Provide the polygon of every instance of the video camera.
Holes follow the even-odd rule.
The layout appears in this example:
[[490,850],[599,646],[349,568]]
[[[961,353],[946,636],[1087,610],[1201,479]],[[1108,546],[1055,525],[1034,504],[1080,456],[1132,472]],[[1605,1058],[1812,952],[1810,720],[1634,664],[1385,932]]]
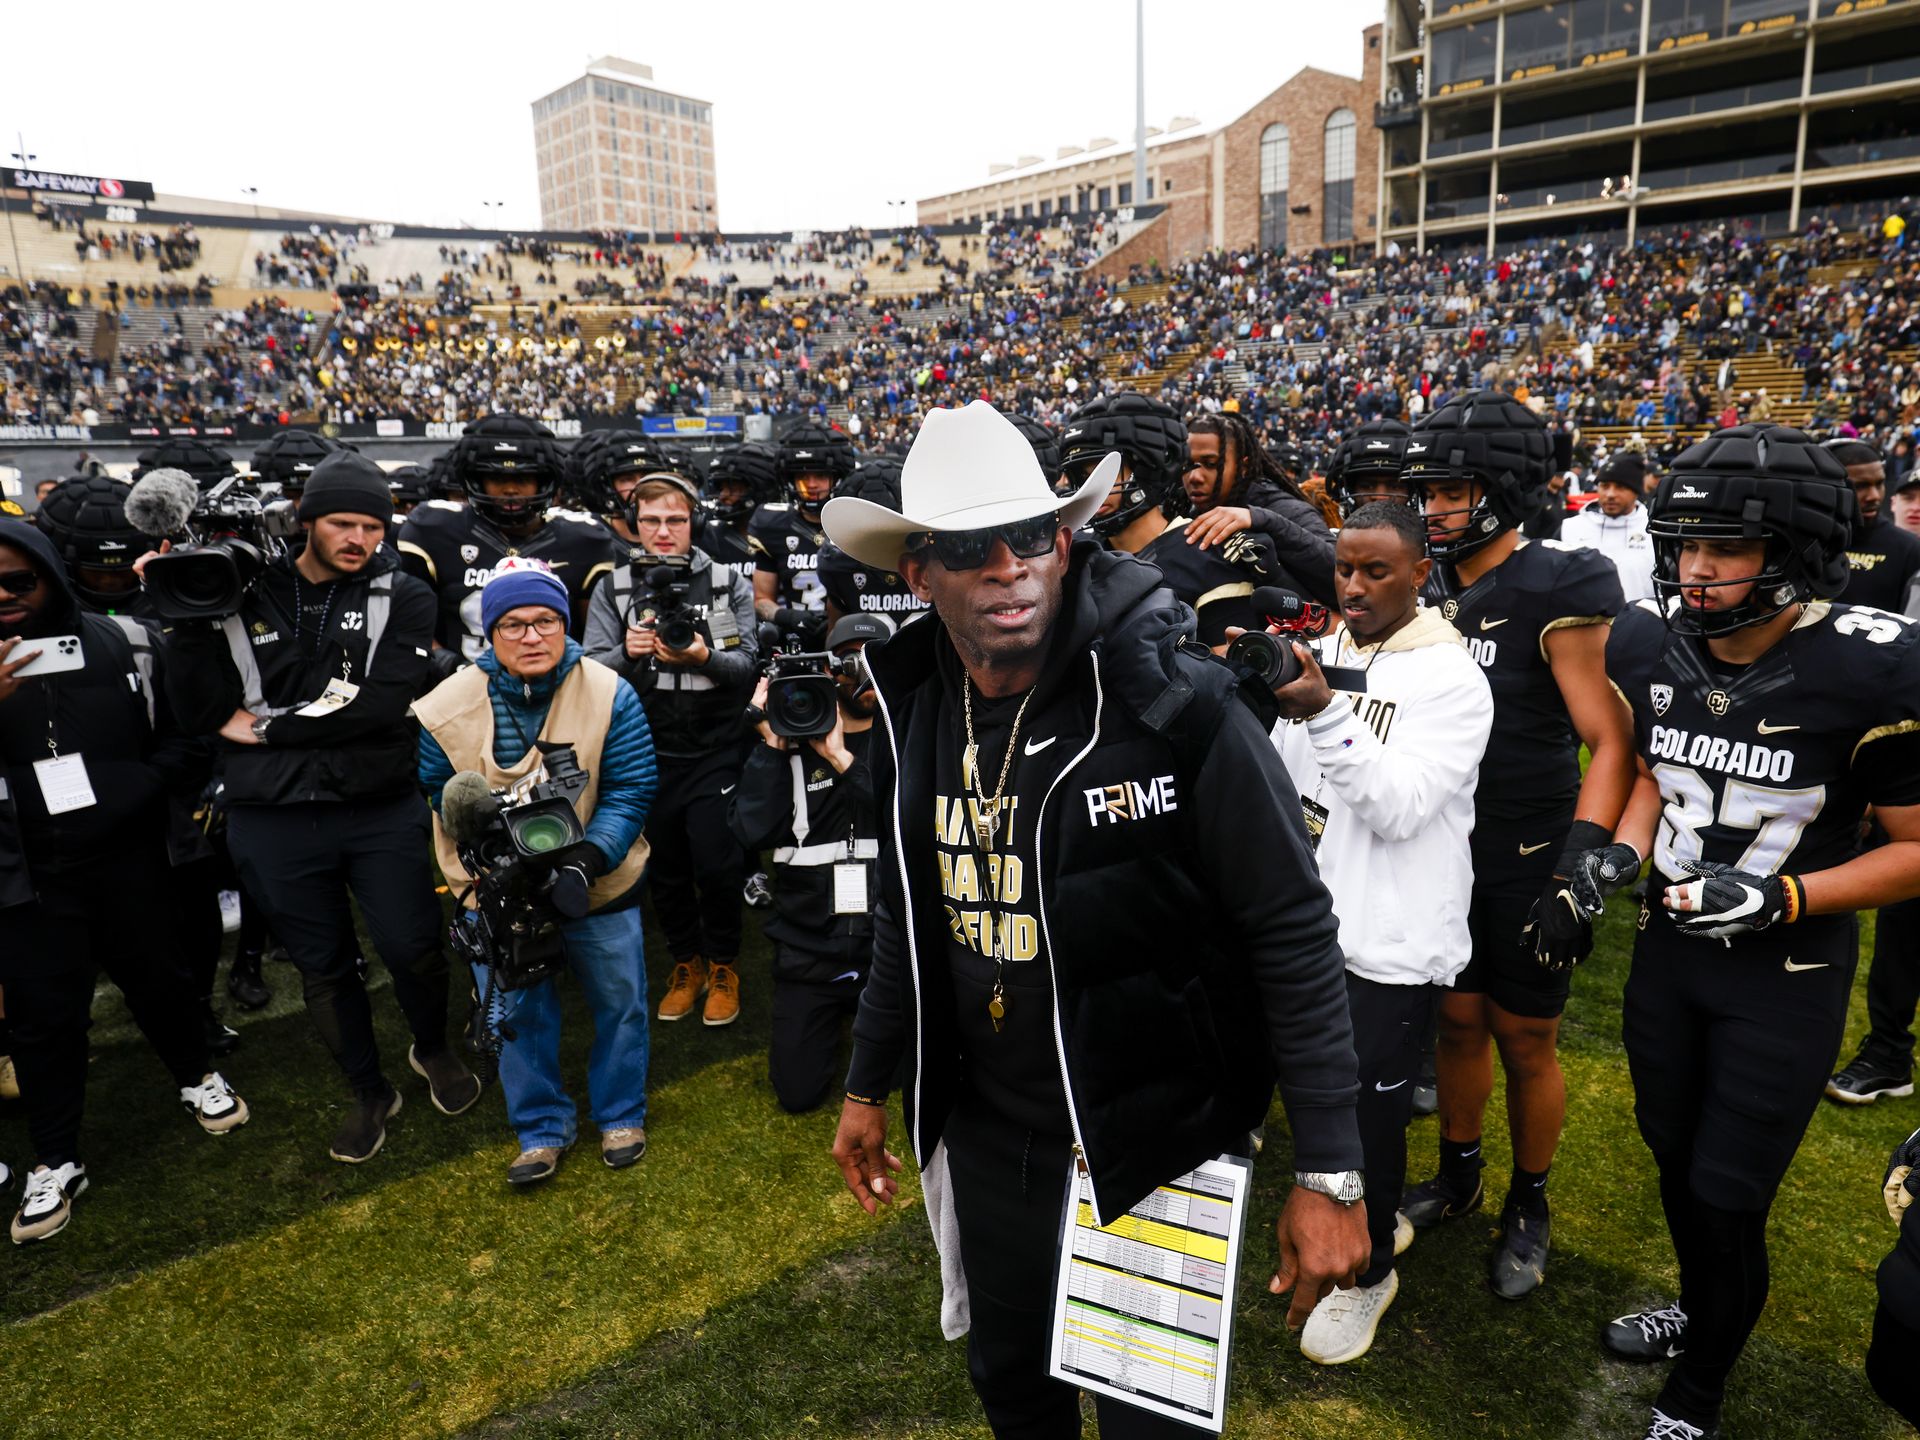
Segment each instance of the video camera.
[[826,652],[777,652],[769,658],[766,715],[772,733],[786,739],[820,738],[832,732],[837,718],[839,677],[854,679],[858,688],[872,684],[862,649],[841,658]]
[[154,539],[186,540],[145,563],[143,584],[158,616],[167,621],[216,620],[237,612],[249,587],[300,529],[296,508],[286,500],[265,501],[238,474],[220,481],[203,492],[183,471],[157,469],[135,483],[125,505],[128,522]]
[[[1292,647],[1295,640],[1308,641],[1325,635],[1331,627],[1331,616],[1325,607],[1278,587],[1258,587],[1249,598],[1253,608],[1277,633],[1250,631],[1232,640],[1226,653],[1227,662],[1246,667],[1267,689],[1278,690],[1298,679],[1303,669]],[[1366,692],[1366,673],[1364,669],[1322,665],[1323,673],[1333,689],[1358,693]]]
[[654,612],[653,627],[661,645],[675,651],[686,651],[699,637],[700,612],[687,602],[692,584],[691,557],[684,555],[658,555],[637,551],[631,561],[637,592],[644,590],[647,598],[642,602]]

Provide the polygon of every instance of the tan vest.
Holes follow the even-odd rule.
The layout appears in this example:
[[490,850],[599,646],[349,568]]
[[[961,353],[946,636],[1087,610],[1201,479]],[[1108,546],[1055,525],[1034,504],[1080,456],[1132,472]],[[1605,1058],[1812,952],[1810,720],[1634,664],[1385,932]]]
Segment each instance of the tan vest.
[[[412,713],[441,747],[457,771],[478,771],[494,790],[545,778],[542,755],[533,745],[516,765],[503,768],[494,760],[494,714],[488,690],[489,676],[477,665],[461,669],[412,705]],[[538,740],[564,740],[573,744],[579,764],[591,777],[575,808],[584,825],[595,805],[602,748],[619,688],[627,684],[615,671],[582,655],[555,692]],[[593,883],[588,893],[596,912],[627,896],[639,884],[649,853],[648,841],[641,835],[617,867]],[[437,859],[449,884],[457,894],[468,890],[473,879],[463,866],[436,810],[432,819]]]

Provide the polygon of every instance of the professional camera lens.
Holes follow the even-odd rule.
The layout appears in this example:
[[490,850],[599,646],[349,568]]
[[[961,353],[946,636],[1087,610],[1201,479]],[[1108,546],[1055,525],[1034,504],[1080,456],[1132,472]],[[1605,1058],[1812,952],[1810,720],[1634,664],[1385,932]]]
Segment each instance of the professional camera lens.
[[258,552],[241,540],[225,540],[201,547],[184,547],[154,558],[145,566],[144,585],[157,613],[166,620],[213,619],[237,613],[247,587],[264,567]]
[[770,680],[766,707],[769,727],[776,735],[789,739],[817,738],[831,732],[835,723],[838,702],[837,685],[831,676],[817,672],[775,676]]
[[1269,689],[1280,689],[1300,676],[1301,664],[1293,649],[1290,637],[1259,632],[1248,632],[1236,638],[1229,646],[1226,657],[1229,663],[1245,666]]
[[698,634],[694,623],[686,619],[676,617],[659,620],[656,626],[657,639],[665,648],[682,652],[691,648]]
[[574,831],[560,815],[542,814],[528,817],[513,826],[515,840],[523,852],[532,855],[550,853],[573,842]]

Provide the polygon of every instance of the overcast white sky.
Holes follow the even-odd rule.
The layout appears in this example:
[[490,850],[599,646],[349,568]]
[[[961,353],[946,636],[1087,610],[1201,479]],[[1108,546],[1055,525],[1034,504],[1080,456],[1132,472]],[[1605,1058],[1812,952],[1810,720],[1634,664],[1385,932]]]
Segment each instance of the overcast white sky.
[[[888,223],[888,200],[910,200],[986,179],[988,165],[1101,135],[1130,140],[1134,121],[1133,0],[963,0],[955,5],[767,3],[576,5],[340,0],[304,8],[204,0],[186,6],[97,0],[77,12],[58,5],[15,5],[3,32],[13,62],[0,89],[0,151],[14,151],[18,131],[41,168],[148,180],[165,193],[243,201],[242,187],[259,186],[261,203],[400,221],[533,227],[539,223],[530,104],[606,53],[653,66],[656,83],[714,103],[721,225],[736,231]],[[1193,114],[1211,127],[1237,114],[1305,65],[1358,75],[1363,26],[1380,17],[1375,5],[1334,0],[1234,0],[1206,5],[1147,0],[1147,123]]]

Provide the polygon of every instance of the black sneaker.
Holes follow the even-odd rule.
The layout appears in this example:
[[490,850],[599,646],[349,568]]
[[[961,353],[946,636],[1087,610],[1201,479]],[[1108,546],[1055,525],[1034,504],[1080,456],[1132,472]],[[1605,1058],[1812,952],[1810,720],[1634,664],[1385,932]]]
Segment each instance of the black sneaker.
[[1437,1085],[1415,1082],[1412,1098],[1412,1111],[1415,1116],[1425,1116],[1435,1114],[1438,1108]]
[[771,906],[773,897],[769,879],[764,871],[750,875],[743,886],[743,901],[750,907],[756,909],[765,909]]
[[408,1058],[410,1068],[428,1081],[431,1104],[442,1113],[451,1116],[462,1114],[476,1102],[483,1088],[481,1080],[449,1049],[444,1049],[437,1054],[423,1057],[418,1053],[417,1046],[409,1046]]
[[1688,1318],[1676,1303],[1658,1309],[1627,1314],[1611,1320],[1602,1330],[1603,1345],[1614,1356],[1636,1362],[1659,1362],[1676,1358],[1684,1352]]
[[263,980],[261,971],[262,959],[260,953],[237,953],[230,969],[227,982],[227,993],[243,1010],[259,1011],[271,1002],[272,993]]
[[1478,1172],[1474,1174],[1471,1191],[1461,1190],[1444,1172],[1436,1178],[1407,1190],[1398,1209],[1417,1230],[1430,1228],[1442,1222],[1468,1213],[1479,1208],[1484,1198],[1484,1184]]
[[232,1053],[239,1047],[241,1040],[239,1033],[227,1025],[214,1009],[210,1000],[203,1001],[201,1020],[206,1047],[210,1056],[223,1057]]
[[1894,1063],[1876,1058],[1863,1049],[1847,1066],[1830,1077],[1824,1090],[1828,1097],[1844,1104],[1855,1105],[1871,1104],[1880,1097],[1897,1098],[1913,1095],[1914,1087],[1911,1063]]
[[1550,1243],[1550,1221],[1546,1215],[1538,1215],[1516,1208],[1508,1208],[1502,1216],[1502,1239],[1490,1265],[1490,1285],[1496,1295],[1509,1300],[1523,1299],[1542,1284]]
[[1697,1425],[1668,1415],[1656,1406],[1651,1413],[1650,1424],[1644,1440],[1719,1440],[1722,1431],[1717,1424]]
[[377,1153],[385,1142],[387,1121],[402,1109],[402,1097],[397,1090],[389,1087],[384,1095],[357,1096],[352,1111],[332,1141],[329,1152],[332,1158],[347,1163],[362,1163]]

